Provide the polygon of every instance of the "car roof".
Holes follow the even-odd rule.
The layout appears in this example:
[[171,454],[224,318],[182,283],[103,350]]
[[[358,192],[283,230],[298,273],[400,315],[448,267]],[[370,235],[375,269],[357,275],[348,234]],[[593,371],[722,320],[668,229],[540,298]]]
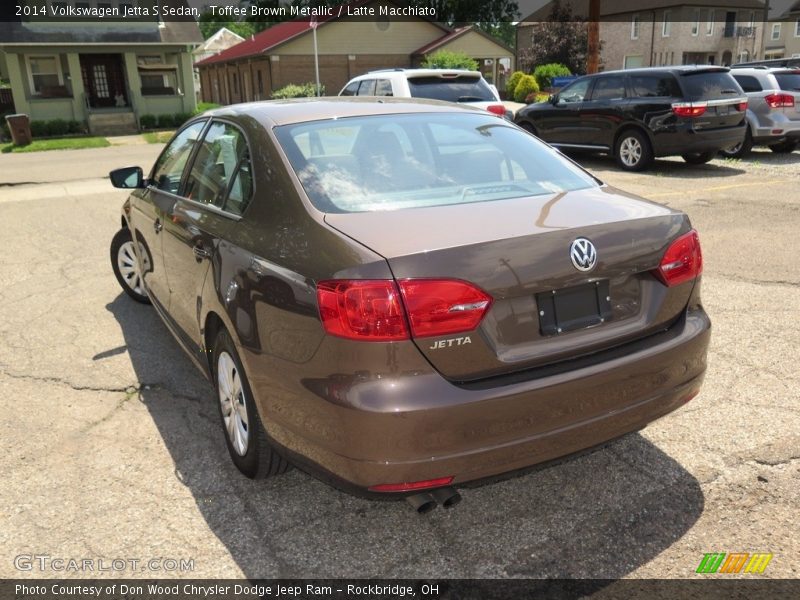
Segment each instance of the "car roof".
[[365,75],[396,73],[405,76],[436,76],[444,74],[455,74],[481,77],[481,73],[478,71],[463,69],[454,69],[420,68],[414,69],[398,68],[392,69],[381,69],[370,71]]
[[277,126],[304,122],[361,116],[425,113],[470,113],[486,115],[486,111],[475,107],[436,100],[388,97],[335,97],[303,98],[246,103],[227,106],[205,112],[202,116],[223,117],[248,117]]
[[669,73],[679,75],[696,72],[728,72],[731,70],[727,67],[714,65],[671,65],[673,66],[644,67],[628,69],[605,71],[596,74],[592,74],[593,77],[612,74],[638,74]]

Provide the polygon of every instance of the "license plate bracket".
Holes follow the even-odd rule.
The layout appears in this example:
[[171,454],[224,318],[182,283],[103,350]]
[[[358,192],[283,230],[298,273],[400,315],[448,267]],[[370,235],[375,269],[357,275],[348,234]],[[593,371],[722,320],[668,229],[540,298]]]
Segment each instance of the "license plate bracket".
[[536,302],[539,312],[540,331],[542,335],[555,335],[589,327],[608,321],[612,317],[612,313],[608,280],[599,280],[595,282],[540,293],[535,295]]

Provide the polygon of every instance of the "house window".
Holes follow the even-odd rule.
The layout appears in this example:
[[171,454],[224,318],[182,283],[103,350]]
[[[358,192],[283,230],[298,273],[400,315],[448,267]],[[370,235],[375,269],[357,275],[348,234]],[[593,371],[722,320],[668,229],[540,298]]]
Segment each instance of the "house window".
[[670,37],[671,21],[670,11],[666,10],[663,14],[662,27],[662,37]]
[[781,31],[781,23],[773,23],[772,25],[771,36],[771,40],[778,40],[780,39]]
[[800,37],[800,18],[798,18],[795,23],[795,29],[794,36],[796,37]]
[[748,27],[750,28],[754,27],[755,19],[755,11],[751,11],[749,17]]
[[634,40],[639,39],[641,19],[639,14],[632,15],[631,30],[631,39]]
[[706,25],[706,35],[709,36],[713,35],[714,30],[715,14],[715,10],[709,10]]
[[638,68],[643,66],[643,55],[626,55],[623,60],[623,68],[625,69]]
[[700,15],[699,11],[695,10],[693,19],[692,24],[691,32],[692,36],[696,36],[699,34],[700,20]]
[[32,94],[37,95],[49,95],[51,89],[63,86],[63,76],[60,61],[58,55],[51,55],[47,56],[27,56],[29,75],[29,81]]

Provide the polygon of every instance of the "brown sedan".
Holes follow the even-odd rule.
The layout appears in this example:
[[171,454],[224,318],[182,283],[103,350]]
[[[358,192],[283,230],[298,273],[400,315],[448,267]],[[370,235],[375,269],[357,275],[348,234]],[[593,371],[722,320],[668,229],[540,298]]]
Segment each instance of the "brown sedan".
[[146,178],[138,167],[112,172],[115,186],[134,188],[123,209],[122,228],[111,245],[112,264],[123,289],[137,301],[151,302],[182,346],[215,385],[229,452],[236,466],[249,477],[277,474],[292,463],[358,491],[409,497],[420,511],[459,500],[452,486],[522,468],[586,449],[639,428],[686,403],[700,391],[711,326],[700,300],[701,251],[698,238],[686,215],[609,187],[515,125],[481,111],[430,101],[364,98],[260,103],[227,107],[193,119],[176,134]]

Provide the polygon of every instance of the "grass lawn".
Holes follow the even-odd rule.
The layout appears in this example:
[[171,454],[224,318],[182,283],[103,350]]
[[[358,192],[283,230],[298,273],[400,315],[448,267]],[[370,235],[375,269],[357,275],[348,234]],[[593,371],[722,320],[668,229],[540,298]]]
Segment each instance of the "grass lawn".
[[91,148],[101,148],[110,146],[109,141],[103,137],[77,137],[75,138],[69,138],[42,140],[36,140],[26,146],[15,146],[11,143],[4,144],[0,144],[0,153],[12,153],[34,152],[56,150],[65,150]]
[[156,132],[149,132],[142,134],[143,137],[147,143],[152,144],[164,144],[170,141],[175,132],[173,131],[160,131]]

